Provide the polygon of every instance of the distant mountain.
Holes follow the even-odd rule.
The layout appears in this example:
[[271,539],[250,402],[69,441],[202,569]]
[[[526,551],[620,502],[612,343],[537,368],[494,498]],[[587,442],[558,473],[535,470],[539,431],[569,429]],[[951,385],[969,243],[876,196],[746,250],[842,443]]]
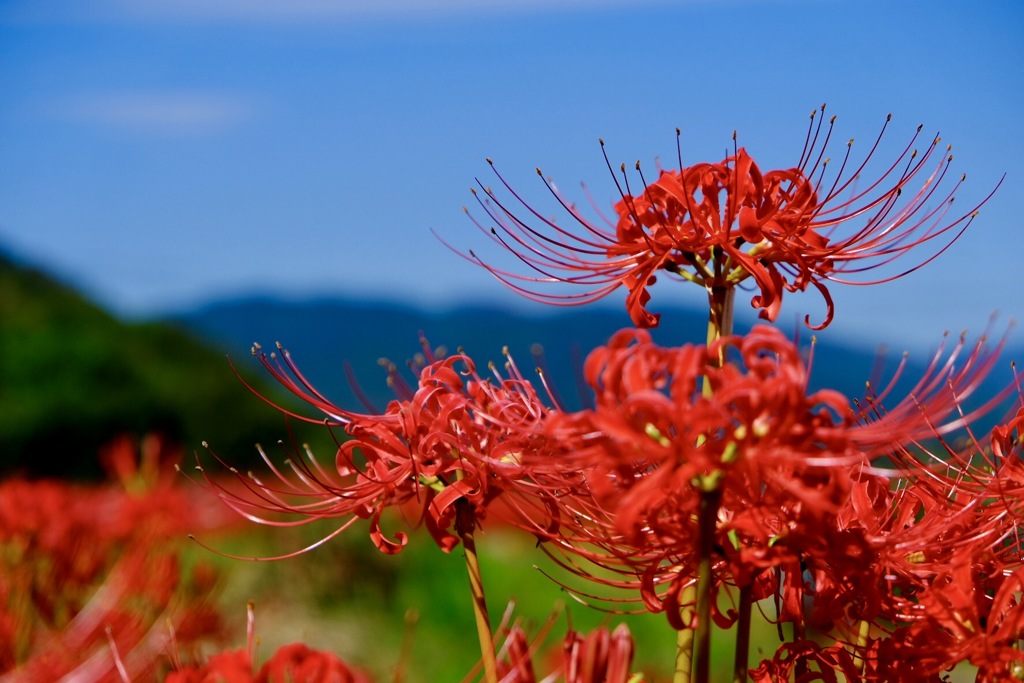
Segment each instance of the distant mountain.
[[[159,431],[183,444],[187,451],[198,450],[205,439],[235,464],[252,457],[256,441],[272,446],[278,439],[309,441],[329,453],[333,438],[316,425],[286,424],[282,417],[243,387],[224,357],[225,352],[257,390],[288,400],[258,369],[249,352],[253,341],[269,347],[281,340],[309,379],[340,405],[361,409],[350,387],[350,376],[379,408],[393,397],[378,362],[383,357],[399,365],[422,350],[417,336],[422,332],[433,347],[464,348],[485,372],[489,360],[503,366],[502,348],[507,346],[524,375],[540,364],[567,408],[580,407],[579,370],[587,353],[630,322],[623,310],[600,307],[556,309],[533,315],[492,306],[465,306],[445,311],[429,311],[395,303],[329,298],[289,301],[267,296],[222,300],[146,323],[129,324],[118,320],[48,274],[23,263],[0,249],[0,474],[18,470],[36,474],[95,475],[97,449],[117,434]],[[879,366],[876,351],[822,342],[815,347],[812,386],[834,388],[857,398]],[[662,326],[652,333],[665,346],[704,341],[707,314],[694,308],[662,309]],[[929,358],[914,357],[904,371],[904,391],[920,375]],[[1008,359],[980,394],[990,395],[1009,380]],[[901,358],[886,358],[881,377],[888,377]],[[754,320],[750,317],[737,321],[738,332],[748,329]],[[1024,349],[1007,351],[1008,358],[1024,358]],[[800,329],[805,345],[811,334]]]
[[[507,346],[524,375],[540,362],[566,405],[573,408],[580,405],[577,380],[583,359],[591,349],[607,342],[613,332],[631,324],[624,311],[607,308],[589,307],[558,309],[545,315],[531,315],[500,308],[477,305],[433,312],[389,302],[369,302],[335,298],[289,301],[264,296],[220,301],[172,316],[171,321],[217,345],[243,365],[248,365],[251,344],[256,341],[268,349],[280,340],[307,377],[328,396],[344,407],[359,408],[346,377],[346,363],[363,391],[380,407],[394,396],[384,384],[385,373],[377,365],[382,357],[400,365],[421,350],[417,335],[422,332],[433,347],[462,348],[482,367],[489,361],[503,365],[502,348]],[[816,386],[835,388],[860,397],[877,361],[875,349],[850,348],[822,343],[816,347],[812,380]],[[667,345],[705,341],[706,313],[694,309],[678,308],[663,311],[661,326],[652,332],[658,342]],[[737,322],[737,330],[749,329],[752,319]],[[892,358],[888,364],[891,370],[900,358]],[[803,330],[803,342],[809,342],[810,334]],[[543,351],[540,361],[534,358],[535,351]]]
[[[240,459],[252,458],[256,441],[272,442],[284,434],[282,417],[250,394],[231,371],[223,355],[198,340],[192,333],[160,323],[128,324],[121,322],[54,278],[0,251],[0,475],[18,471],[33,475],[94,476],[99,473],[97,450],[116,436],[158,432],[182,445],[188,453],[201,449],[202,439]],[[261,377],[248,373],[259,386],[266,386]]]

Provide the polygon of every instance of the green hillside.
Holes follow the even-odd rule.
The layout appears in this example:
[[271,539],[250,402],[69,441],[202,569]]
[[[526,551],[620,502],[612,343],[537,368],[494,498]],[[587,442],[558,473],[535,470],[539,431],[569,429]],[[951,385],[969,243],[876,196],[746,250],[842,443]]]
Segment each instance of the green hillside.
[[97,449],[121,433],[139,435],[156,430],[183,446],[187,454],[200,449],[203,439],[236,463],[253,456],[255,442],[273,443],[288,434],[282,417],[250,394],[234,375],[223,355],[210,349],[183,331],[161,323],[125,324],[44,273],[22,265],[0,251],[0,470],[5,474],[18,471],[34,475],[91,476],[98,474]]

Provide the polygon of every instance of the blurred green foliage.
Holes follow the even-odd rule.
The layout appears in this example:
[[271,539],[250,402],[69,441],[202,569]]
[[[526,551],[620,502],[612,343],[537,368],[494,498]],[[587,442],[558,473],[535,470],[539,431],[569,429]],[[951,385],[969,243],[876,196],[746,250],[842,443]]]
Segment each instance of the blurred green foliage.
[[[244,632],[245,601],[255,601],[255,629],[263,656],[288,643],[299,642],[337,653],[348,662],[374,674],[376,681],[392,681],[396,667],[403,669],[408,683],[464,680],[480,660],[468,579],[461,545],[447,555],[438,549],[424,529],[412,534],[409,545],[397,555],[382,555],[370,544],[365,524],[356,526],[314,550],[280,562],[247,562],[220,558],[221,567],[230,578],[221,597],[222,612],[241,639]],[[555,664],[546,656],[557,653],[569,627],[585,633],[598,626],[627,622],[638,647],[633,669],[646,672],[648,681],[668,681],[675,651],[675,635],[662,614],[611,614],[581,605],[550,578],[544,576],[537,566],[584,591],[593,587],[555,567],[529,535],[498,523],[478,532],[478,544],[492,627],[497,628],[511,600],[514,604],[512,615],[536,638],[553,615],[556,619],[542,645],[538,643],[537,669],[548,673]],[[253,558],[302,549],[338,525],[327,520],[298,528],[247,527],[244,533],[209,539],[212,548]],[[732,634],[716,645],[716,670],[728,671]],[[210,553],[197,549],[203,559],[210,559]],[[392,513],[392,526],[399,523]]]
[[[252,395],[238,379],[225,358],[178,328],[156,323],[130,324],[120,321],[45,274],[22,265],[0,252],[0,473],[84,478],[99,475],[99,464],[91,455],[119,434],[160,433],[184,447],[187,454],[201,449],[204,440],[236,465],[255,457],[255,442],[274,443],[288,434],[282,415]],[[266,386],[257,376],[246,379],[263,392]]]

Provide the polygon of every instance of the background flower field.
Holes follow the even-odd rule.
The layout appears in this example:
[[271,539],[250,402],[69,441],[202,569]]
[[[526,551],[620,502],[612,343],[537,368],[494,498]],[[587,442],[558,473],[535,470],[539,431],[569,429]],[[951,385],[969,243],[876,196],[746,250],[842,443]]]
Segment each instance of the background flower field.
[[[209,465],[209,455],[200,447],[189,450],[155,434],[127,435],[141,423],[136,408],[147,410],[145,403],[116,403],[104,421],[117,434],[89,449],[64,450],[57,461],[40,461],[10,437],[5,452],[10,459],[2,500],[8,505],[4,547],[10,577],[26,569],[24,535],[9,523],[34,524],[38,535],[78,526],[108,539],[111,556],[94,564],[75,600],[85,605],[125,551],[125,533],[147,508],[159,514],[165,523],[159,544],[178,559],[182,590],[191,592],[208,617],[193,644],[187,628],[178,634],[182,664],[246,646],[247,601],[254,601],[257,661],[264,661],[280,647],[297,641],[334,654],[381,680],[392,680],[398,670],[410,681],[460,680],[478,664],[479,652],[465,638],[473,627],[464,572],[458,557],[440,555],[424,536],[417,536],[400,556],[381,556],[361,532],[345,534],[319,549],[282,562],[247,562],[225,558],[188,539],[189,533],[221,552],[250,557],[268,557],[305,547],[330,530],[329,523],[283,532],[245,524],[185,477],[198,454]],[[190,400],[208,415],[201,393],[212,385],[216,404],[253,412],[242,421],[251,430],[234,455],[253,457],[252,443],[300,436],[325,453],[334,449],[319,429],[301,435],[302,424],[288,423],[248,392],[223,356],[179,332],[148,325],[137,334],[55,280],[29,266],[7,260],[0,281],[7,293],[3,342],[13,348],[31,332],[56,331],[73,320],[79,339],[95,338],[94,348],[111,349],[120,361],[136,342],[144,347],[127,355],[148,358],[147,340],[171,338],[196,354],[186,366],[199,369],[200,382],[191,383]],[[555,649],[568,624],[582,631],[624,620],[583,607],[531,564],[558,575],[532,541],[497,523],[485,525],[481,537],[483,570],[493,594],[515,599],[515,616],[538,631],[556,613],[546,641]],[[19,351],[36,351],[26,367],[3,366],[7,400],[19,397],[25,407],[33,405],[32,393],[59,394],[47,378],[64,378],[76,368],[67,364],[67,351],[47,357],[45,351],[58,345],[39,343]],[[636,666],[655,681],[667,676],[664,651],[673,647],[658,614],[626,618],[637,642]],[[229,315],[197,316],[190,323],[225,350],[243,345],[222,323]],[[31,487],[28,500],[43,505],[48,498],[39,491],[63,492],[58,499],[83,501],[78,507],[48,507],[48,516],[26,516],[24,491]],[[6,635],[21,650],[7,652],[5,667],[30,662],[32,651],[17,634],[25,621],[6,619]],[[875,353],[832,350],[856,379],[871,371]],[[98,514],[83,490],[132,506],[134,513],[112,508],[117,524]],[[101,628],[86,651],[127,655],[132,647],[112,648]],[[147,651],[160,671],[170,671],[172,659],[164,641]],[[182,440],[201,441],[201,435],[188,431],[189,417],[163,421]],[[731,639],[716,640],[716,671],[727,672]],[[777,638],[773,625],[755,624],[754,657],[762,653],[756,643]],[[53,582],[52,570],[38,564],[47,579],[36,592],[64,592],[69,584]],[[354,373],[367,387],[384,375],[379,368],[361,366]],[[818,349],[819,370],[844,366],[831,361],[827,345]],[[54,468],[81,472],[76,479],[51,480]],[[274,325],[263,303],[252,315],[263,325]],[[231,353],[249,383],[264,385]],[[45,555],[65,542],[32,546]],[[536,334],[550,333],[550,319],[541,319]],[[198,321],[221,320],[217,333]],[[338,373],[328,352],[323,371]],[[840,375],[830,375],[822,382],[843,385]],[[55,412],[47,407],[36,419],[44,421]],[[211,443],[230,443],[230,437],[216,435]],[[36,484],[19,483],[21,474],[29,474]],[[280,327],[301,328],[282,316]],[[338,377],[336,390],[343,391],[349,380]],[[170,637],[161,624],[154,624],[157,635]],[[275,458],[283,457],[280,448],[267,447]],[[91,387],[100,394],[108,384],[102,382]],[[18,378],[32,376],[31,384],[18,384]],[[17,594],[7,589],[8,607]],[[255,323],[243,322],[241,328],[259,328]],[[396,316],[408,322],[408,309]],[[10,492],[22,485],[22,498]],[[185,473],[172,471],[176,460]],[[74,543],[64,549],[74,558]]]

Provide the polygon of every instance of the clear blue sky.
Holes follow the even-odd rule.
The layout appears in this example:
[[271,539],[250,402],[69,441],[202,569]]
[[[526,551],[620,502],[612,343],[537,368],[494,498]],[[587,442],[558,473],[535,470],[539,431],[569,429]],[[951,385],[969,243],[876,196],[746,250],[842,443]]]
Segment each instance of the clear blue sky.
[[[547,198],[533,170],[538,165],[570,194],[585,180],[600,202],[616,199],[596,142],[603,136],[614,162],[674,158],[674,128],[681,127],[689,161],[720,161],[733,131],[764,168],[796,164],[810,111],[824,102],[838,118],[838,138],[868,143],[891,111],[890,152],[906,141],[920,122],[954,146],[955,170],[969,173],[961,204],[984,197],[1005,171],[1008,179],[963,239],[930,267],[896,283],[874,288],[833,287],[838,309],[832,334],[899,346],[934,346],[944,330],[983,329],[994,310],[1005,320],[1022,316],[1018,201],[1023,197],[1024,3],[1014,0],[970,3],[946,0],[782,0],[643,2],[632,0],[289,0],[9,0],[0,6],[0,245],[55,271],[122,315],[148,316],[221,296],[258,291],[294,296],[316,293],[364,294],[441,306],[479,298],[518,301],[484,272],[454,257],[429,233],[431,228],[466,249],[485,243],[462,214],[475,175],[492,182],[484,158],[490,156],[528,197]],[[820,320],[821,301],[812,294],[786,298],[780,322],[787,325],[805,312]],[[694,287],[655,288],[652,308],[678,300],[700,303],[703,295]]]

